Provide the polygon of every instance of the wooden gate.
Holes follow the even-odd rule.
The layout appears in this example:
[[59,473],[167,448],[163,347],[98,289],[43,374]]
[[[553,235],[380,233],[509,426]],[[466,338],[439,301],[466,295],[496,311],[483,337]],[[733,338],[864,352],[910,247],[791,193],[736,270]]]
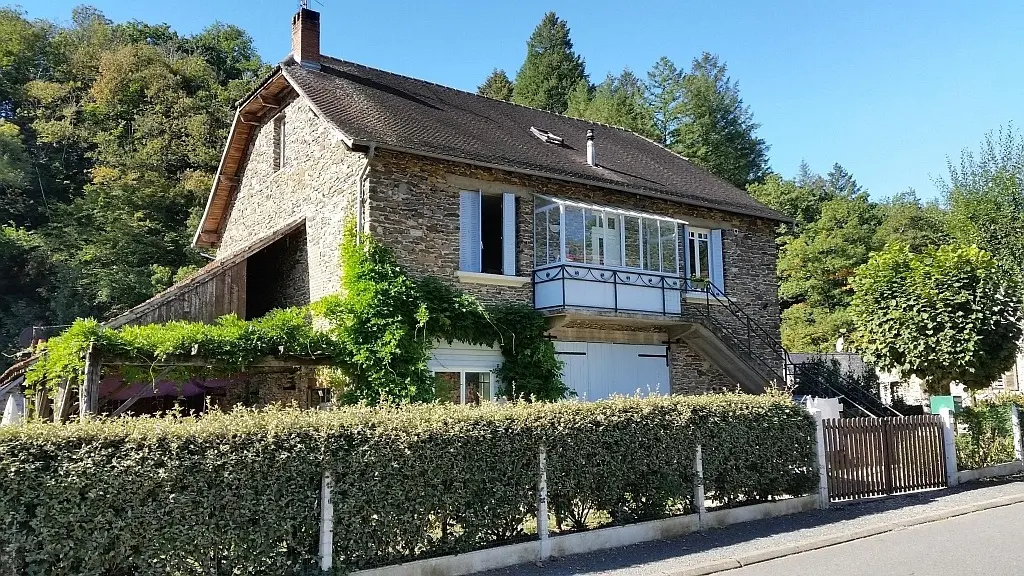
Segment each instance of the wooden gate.
[[827,472],[830,499],[834,501],[894,494],[930,488],[941,488],[947,486],[942,421],[938,415],[900,417],[829,419],[823,421]]

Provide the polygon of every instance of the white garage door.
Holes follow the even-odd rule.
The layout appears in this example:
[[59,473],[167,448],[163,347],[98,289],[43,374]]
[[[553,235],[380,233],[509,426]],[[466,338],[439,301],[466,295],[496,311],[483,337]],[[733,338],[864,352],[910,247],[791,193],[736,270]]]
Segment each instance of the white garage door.
[[581,400],[597,400],[618,394],[627,395],[669,394],[670,390],[667,360],[667,347],[663,345],[638,345],[583,342],[565,342],[555,341],[554,345],[559,359],[564,362],[563,379],[567,386],[574,391]]

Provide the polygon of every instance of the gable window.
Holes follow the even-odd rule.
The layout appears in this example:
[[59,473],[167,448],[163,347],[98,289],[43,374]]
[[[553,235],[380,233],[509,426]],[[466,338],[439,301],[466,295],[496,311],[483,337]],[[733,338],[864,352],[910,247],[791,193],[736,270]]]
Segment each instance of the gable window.
[[460,271],[512,276],[516,275],[515,256],[515,215],[516,197],[513,193],[495,194],[484,194],[479,191],[465,190],[460,192]]
[[276,172],[285,166],[286,154],[286,118],[283,113],[273,119],[273,169]]

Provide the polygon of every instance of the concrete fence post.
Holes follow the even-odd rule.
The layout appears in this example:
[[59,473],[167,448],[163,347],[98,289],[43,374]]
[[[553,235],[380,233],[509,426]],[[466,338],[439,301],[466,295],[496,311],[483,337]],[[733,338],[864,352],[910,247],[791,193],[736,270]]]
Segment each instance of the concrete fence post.
[[957,458],[956,452],[954,423],[952,410],[948,408],[944,408],[939,411],[943,426],[943,442],[945,454],[945,467],[947,478],[947,487],[953,487],[959,484]]
[[1024,461],[1024,445],[1022,445],[1022,439],[1020,423],[1019,410],[1016,404],[1011,404],[1011,424],[1014,446],[1014,458],[1018,461]]
[[706,507],[703,468],[703,463],[702,446],[698,443],[696,447],[693,469],[694,473],[694,505],[696,509],[698,517],[698,527],[702,532],[706,527]]
[[539,450],[538,498],[537,507],[537,531],[539,540],[538,559],[538,563],[544,562],[550,558],[549,523],[547,500],[547,483],[546,448],[542,445]]
[[830,502],[827,466],[823,424],[823,412],[819,409],[810,409],[809,411],[815,421],[815,437],[816,459],[818,478],[818,488],[817,492],[819,509],[828,509]]
[[328,572],[332,570],[333,564],[333,523],[334,515],[332,497],[333,484],[330,473],[325,471],[322,478],[321,493],[320,536],[319,543],[320,571]]

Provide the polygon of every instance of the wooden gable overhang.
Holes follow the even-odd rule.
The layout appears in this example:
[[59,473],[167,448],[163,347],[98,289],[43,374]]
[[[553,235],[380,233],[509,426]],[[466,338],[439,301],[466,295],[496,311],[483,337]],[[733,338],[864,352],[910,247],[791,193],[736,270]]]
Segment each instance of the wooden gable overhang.
[[273,117],[295,92],[279,66],[252,93],[237,104],[234,118],[222,156],[201,221],[193,240],[194,247],[213,248],[219,246],[226,217],[235,191],[241,179],[252,144],[259,130],[269,117]]

